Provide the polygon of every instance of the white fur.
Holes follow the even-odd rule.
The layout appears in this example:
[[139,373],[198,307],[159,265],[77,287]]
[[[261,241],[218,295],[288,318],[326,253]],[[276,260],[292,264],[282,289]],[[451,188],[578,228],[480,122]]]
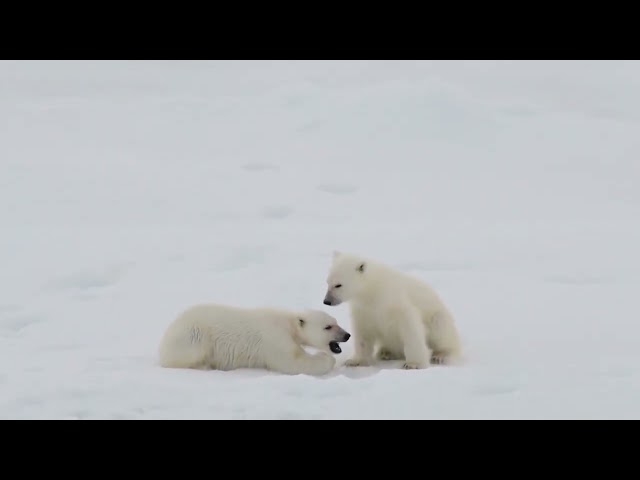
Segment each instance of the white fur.
[[433,289],[422,281],[383,264],[363,257],[346,253],[334,252],[333,261],[327,279],[327,291],[324,304],[334,306],[348,301],[350,305],[355,344],[353,357],[344,364],[348,366],[369,366],[378,360],[404,360],[404,369],[425,369],[432,363],[453,364],[461,360],[461,343],[453,316]]
[[[309,310],[302,312],[271,308],[245,308],[215,304],[201,304],[189,308],[170,324],[164,335],[159,349],[160,365],[169,368],[213,369],[226,371],[241,368],[259,368],[289,374],[323,375],[331,371],[335,364],[335,358],[330,352],[327,345],[332,341],[344,342],[346,333],[333,317],[319,310]],[[302,346],[314,347],[322,351],[314,355],[308,354]]]

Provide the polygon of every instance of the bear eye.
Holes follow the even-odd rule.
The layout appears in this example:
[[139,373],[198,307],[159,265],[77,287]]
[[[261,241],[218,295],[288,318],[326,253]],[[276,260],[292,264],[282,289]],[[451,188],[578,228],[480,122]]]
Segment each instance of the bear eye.
[[326,325],[325,330],[331,330],[332,328],[332,326],[327,326]]
[[336,288],[341,288],[342,286],[342,284],[337,284],[333,287]]

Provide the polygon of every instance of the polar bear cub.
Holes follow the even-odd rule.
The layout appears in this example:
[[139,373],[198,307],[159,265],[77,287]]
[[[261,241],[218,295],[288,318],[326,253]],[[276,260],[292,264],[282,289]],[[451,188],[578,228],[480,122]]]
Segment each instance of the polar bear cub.
[[422,281],[383,264],[357,255],[334,251],[332,262],[327,279],[327,288],[324,305],[336,306],[346,302],[350,303],[353,332],[355,337],[354,356],[345,362],[345,366],[368,366],[373,364],[375,359],[384,360],[404,360],[403,369],[425,369],[431,364],[453,364],[461,360],[461,343],[453,316],[433,289]]
[[[339,326],[335,318],[320,310],[308,310],[300,312],[273,308],[245,308],[215,304],[199,304],[186,309],[168,327],[161,341],[159,349],[160,365],[167,368],[185,368],[205,370],[211,369],[227,371],[242,368],[260,368],[287,374],[325,375],[334,368],[336,361],[333,355],[341,352],[339,343],[348,341],[350,334]],[[305,352],[304,345],[321,350],[314,355]]]

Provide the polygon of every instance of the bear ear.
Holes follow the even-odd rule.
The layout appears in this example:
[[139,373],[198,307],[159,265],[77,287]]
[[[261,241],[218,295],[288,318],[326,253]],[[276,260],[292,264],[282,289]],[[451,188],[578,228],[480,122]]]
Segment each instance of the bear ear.
[[334,259],[340,256],[341,254],[341,252],[337,250],[334,250],[332,255]]
[[362,273],[363,271],[364,273],[365,267],[365,263],[362,263],[358,266],[357,271]]
[[299,324],[301,327],[304,326],[305,323],[304,319],[300,318],[299,319],[298,318]]

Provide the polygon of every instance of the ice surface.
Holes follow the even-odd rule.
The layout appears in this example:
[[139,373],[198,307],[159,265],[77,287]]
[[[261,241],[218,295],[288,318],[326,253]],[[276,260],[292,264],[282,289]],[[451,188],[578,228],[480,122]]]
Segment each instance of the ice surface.
[[[640,62],[491,62],[387,62],[315,61],[302,62],[2,61],[0,71],[0,418],[113,419],[289,419],[640,418],[640,331],[637,308],[640,274]],[[395,265],[432,283],[455,312],[466,346],[467,364],[461,367],[435,367],[422,371],[402,371],[394,361],[377,368],[343,368],[354,343],[345,343],[336,371],[324,378],[288,377],[260,371],[206,372],[168,370],[157,367],[156,348],[166,326],[185,306],[202,301],[326,309],[350,329],[347,307],[323,307],[326,274],[334,248],[364,254]]]

